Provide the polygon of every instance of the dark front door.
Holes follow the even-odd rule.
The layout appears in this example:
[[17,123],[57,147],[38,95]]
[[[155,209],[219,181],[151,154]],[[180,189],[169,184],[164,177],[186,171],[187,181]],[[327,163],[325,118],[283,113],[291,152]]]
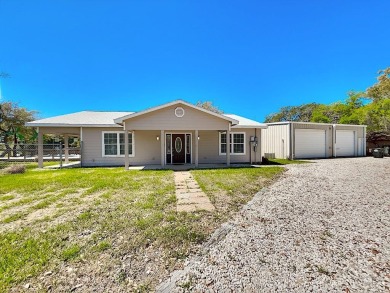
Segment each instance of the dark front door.
[[173,154],[172,163],[175,164],[184,164],[185,162],[185,135],[183,134],[172,134],[172,156]]

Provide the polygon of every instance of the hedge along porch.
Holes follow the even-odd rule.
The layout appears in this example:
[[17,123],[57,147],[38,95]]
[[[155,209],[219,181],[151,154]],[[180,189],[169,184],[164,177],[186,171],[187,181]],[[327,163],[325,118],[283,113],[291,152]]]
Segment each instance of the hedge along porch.
[[127,168],[131,165],[159,165],[163,167],[173,164],[209,164],[222,163],[228,166],[232,163],[249,163],[261,161],[261,152],[260,147],[261,131],[266,125],[237,115],[217,114],[180,100],[139,112],[101,112],[85,111],[34,121],[26,124],[30,126],[39,127],[39,133],[55,132],[60,134],[68,128],[77,129],[83,148],[81,166],[123,166]]

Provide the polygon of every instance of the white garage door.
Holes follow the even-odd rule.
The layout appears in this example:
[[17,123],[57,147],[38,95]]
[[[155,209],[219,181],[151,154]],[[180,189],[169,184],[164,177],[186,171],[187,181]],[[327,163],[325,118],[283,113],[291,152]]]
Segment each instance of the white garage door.
[[343,157],[354,156],[355,154],[355,138],[354,131],[344,130],[336,130],[336,157]]
[[326,134],[325,130],[313,129],[295,129],[295,158],[322,158],[326,157]]

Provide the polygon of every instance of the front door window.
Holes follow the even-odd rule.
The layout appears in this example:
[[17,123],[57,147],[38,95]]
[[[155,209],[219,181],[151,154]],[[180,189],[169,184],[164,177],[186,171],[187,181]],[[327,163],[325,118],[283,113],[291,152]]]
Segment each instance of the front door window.
[[175,142],[175,149],[177,153],[181,153],[182,147],[182,141],[180,137],[176,137]]
[[183,164],[186,162],[185,153],[185,145],[184,147],[185,139],[185,134],[172,134],[172,163],[175,164]]

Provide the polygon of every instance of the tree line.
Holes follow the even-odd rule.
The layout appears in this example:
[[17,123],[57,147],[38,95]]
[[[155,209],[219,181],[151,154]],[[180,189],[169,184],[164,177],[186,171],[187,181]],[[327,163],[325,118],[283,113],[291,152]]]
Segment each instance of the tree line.
[[265,120],[266,123],[284,121],[313,122],[323,123],[346,124],[367,125],[368,137],[379,133],[390,135],[390,67],[378,72],[377,82],[362,92],[350,91],[346,100],[328,104],[310,103],[297,106],[289,106],[283,107],[276,113],[269,114]]

